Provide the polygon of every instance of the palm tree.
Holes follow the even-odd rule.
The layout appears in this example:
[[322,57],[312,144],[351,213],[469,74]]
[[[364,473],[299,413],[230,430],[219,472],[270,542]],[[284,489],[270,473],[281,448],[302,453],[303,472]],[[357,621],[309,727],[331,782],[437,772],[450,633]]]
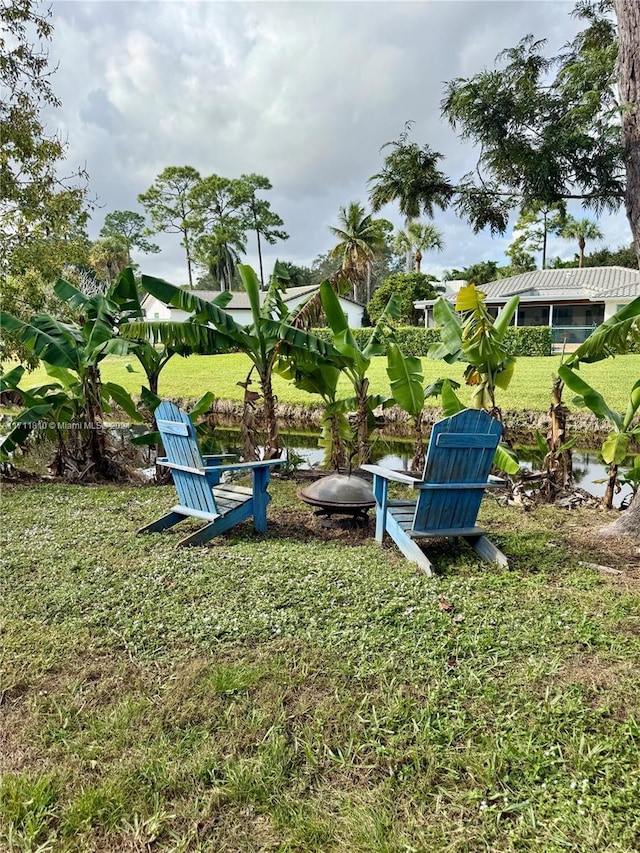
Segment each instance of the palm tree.
[[357,202],[351,202],[348,207],[340,206],[338,218],[339,222],[339,227],[330,226],[330,231],[339,241],[330,253],[331,257],[341,259],[342,270],[350,271],[348,278],[355,279],[356,298],[360,298],[363,294],[358,293],[358,286],[364,278],[369,276],[371,263],[377,251],[383,248],[385,244],[383,232],[380,226],[380,220],[373,219],[371,215],[365,213],[364,207]]
[[[392,150],[385,158],[382,171],[372,176],[368,181],[371,185],[370,202],[375,213],[385,205],[396,200],[407,225],[421,214],[433,219],[435,205],[444,210],[448,205],[454,193],[454,188],[449,180],[437,167],[438,161],[443,157],[440,153],[433,151],[427,144],[421,148],[416,142],[407,142],[412,122],[408,122],[397,140],[386,144],[383,148],[391,146]],[[407,271],[411,271],[413,259],[408,252],[407,261]]]
[[400,253],[409,251],[412,255],[414,271],[419,273],[421,269],[421,263],[423,256],[423,251],[442,250],[443,246],[443,240],[442,235],[435,226],[429,223],[415,222],[407,223],[406,229],[398,232],[394,239],[394,248]]
[[577,220],[570,216],[566,219],[566,223],[560,232],[560,236],[569,239],[577,239],[579,247],[579,268],[583,267],[586,240],[595,240],[603,238],[603,234],[593,221],[586,219]]

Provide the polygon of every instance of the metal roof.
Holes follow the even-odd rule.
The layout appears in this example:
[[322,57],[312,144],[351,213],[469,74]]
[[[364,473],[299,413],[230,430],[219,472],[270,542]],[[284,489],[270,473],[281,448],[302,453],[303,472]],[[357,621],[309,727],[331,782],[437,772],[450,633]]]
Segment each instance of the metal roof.
[[599,301],[611,298],[633,298],[640,295],[640,271],[621,267],[602,267],[537,270],[509,278],[497,280],[481,286],[481,290],[487,295],[487,301],[506,298],[519,293],[525,302],[528,298],[569,299],[586,299]]

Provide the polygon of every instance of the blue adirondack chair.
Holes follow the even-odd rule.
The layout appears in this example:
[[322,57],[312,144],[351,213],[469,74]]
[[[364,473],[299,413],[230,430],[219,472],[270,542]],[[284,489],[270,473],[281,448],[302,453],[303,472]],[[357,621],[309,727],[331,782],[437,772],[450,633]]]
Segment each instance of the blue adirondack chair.
[[[284,464],[285,460],[272,460],[260,462],[224,462],[228,455],[202,457],[198,444],[194,427],[188,414],[169,401],[163,401],[155,411],[156,421],[167,456],[156,461],[171,470],[179,501],[167,514],[137,531],[138,534],[163,531],[190,517],[208,521],[205,526],[180,541],[180,546],[201,544],[252,517],[255,530],[260,533],[266,532],[267,526],[266,508],[271,499],[267,491],[271,467]],[[226,471],[243,471],[252,473],[252,488],[220,483],[221,474]]]
[[[507,566],[507,558],[484,534],[484,530],[475,524],[485,488],[501,484],[501,480],[489,477],[494,455],[502,433],[502,425],[484,411],[468,409],[434,424],[428,447],[423,478],[419,479],[375,465],[362,465],[363,469],[373,473],[376,504],[376,540],[382,542],[386,530],[407,559],[417,563],[426,574],[432,575],[431,563],[418,544],[420,540],[435,537],[464,537],[483,559]],[[390,500],[387,494],[390,480],[408,485],[419,491],[418,500]]]

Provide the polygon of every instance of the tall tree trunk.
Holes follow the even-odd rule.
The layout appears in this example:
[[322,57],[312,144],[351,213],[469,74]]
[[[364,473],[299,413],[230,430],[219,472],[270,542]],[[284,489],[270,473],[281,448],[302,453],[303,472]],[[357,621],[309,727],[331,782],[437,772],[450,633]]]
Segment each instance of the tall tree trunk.
[[579,237],[579,268],[583,268],[584,258],[584,252],[586,244],[584,237]]
[[188,280],[189,288],[193,289],[192,261],[191,252],[191,246],[188,233],[185,231],[183,234],[183,244],[185,249],[187,262],[188,276]]
[[618,81],[621,103],[630,107],[622,112],[622,140],[627,152],[625,163],[626,175],[626,188],[625,199],[626,211],[635,244],[636,253],[640,262],[640,4],[635,0],[615,0],[618,23]]
[[[414,267],[414,257],[413,253],[412,248],[408,248],[406,254],[406,272],[411,273]],[[406,217],[405,222],[405,231],[414,219],[411,217]]]
[[260,277],[261,289],[264,289],[263,260],[262,259],[261,244],[260,233],[259,229],[256,229],[259,264]]
[[414,266],[415,272],[420,273],[421,269],[421,261],[423,256],[419,248],[414,255]]
[[[626,211],[635,245],[635,250],[640,264],[640,4],[635,0],[614,0],[618,24],[618,83],[621,102],[630,106],[622,115],[622,129],[623,143],[627,152],[625,163],[626,175],[626,186],[625,201]],[[636,494],[629,508],[621,514],[620,518],[602,530],[603,535],[630,535],[636,537],[640,537],[640,489]]]

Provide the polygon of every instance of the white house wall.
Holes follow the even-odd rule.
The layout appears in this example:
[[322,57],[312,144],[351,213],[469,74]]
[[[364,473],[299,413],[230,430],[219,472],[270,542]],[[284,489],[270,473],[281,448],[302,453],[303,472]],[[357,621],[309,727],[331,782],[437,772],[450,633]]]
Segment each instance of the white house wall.
[[[190,316],[187,312],[174,308],[170,308],[153,296],[145,302],[146,320],[153,320],[183,322]],[[349,301],[340,299],[340,304],[348,319],[349,327],[354,328],[362,327],[363,308]],[[250,309],[233,309],[226,308],[226,312],[232,317],[234,321],[242,325],[249,325],[252,321]],[[286,304],[291,311],[306,300],[306,296],[294,298]]]

